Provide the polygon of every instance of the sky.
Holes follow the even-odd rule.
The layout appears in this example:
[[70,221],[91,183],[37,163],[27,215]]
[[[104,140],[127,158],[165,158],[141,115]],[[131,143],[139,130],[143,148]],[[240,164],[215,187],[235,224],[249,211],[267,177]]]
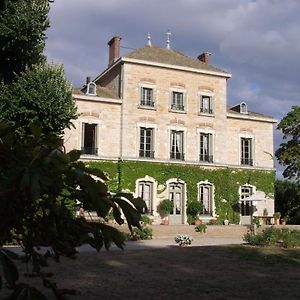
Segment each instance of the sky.
[[[147,0],[55,0],[50,9],[50,27],[47,31],[46,53],[49,62],[63,64],[68,79],[74,87],[81,87],[85,82],[86,76],[97,77],[108,65],[108,49],[107,42],[114,36],[121,36],[121,54],[146,46],[148,31],[151,35],[152,45],[166,47],[166,31],[171,30],[171,48],[195,58],[204,51],[212,52],[211,64],[232,74],[232,78],[228,80],[227,101],[229,106],[245,101],[249,110],[273,116],[276,120],[281,120],[294,105],[300,106],[300,0],[294,0]],[[280,131],[275,130],[275,150],[282,141]],[[279,178],[282,169],[276,164]]]

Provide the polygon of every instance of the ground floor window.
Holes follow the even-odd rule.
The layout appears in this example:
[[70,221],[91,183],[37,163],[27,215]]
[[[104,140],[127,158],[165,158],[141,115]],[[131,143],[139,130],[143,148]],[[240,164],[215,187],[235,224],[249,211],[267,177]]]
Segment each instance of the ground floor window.
[[180,215],[182,214],[183,202],[183,198],[184,192],[183,194],[184,186],[182,183],[170,183],[169,186],[169,198],[173,203],[173,210],[171,213],[171,215]]
[[83,123],[82,126],[82,149],[81,149],[83,154],[87,154],[96,155],[98,154],[97,141],[97,124],[95,124]]
[[149,181],[140,181],[138,185],[138,196],[144,200],[147,207],[148,208],[144,210],[143,213],[148,213],[153,214],[153,183]]
[[200,183],[198,189],[198,194],[199,200],[203,205],[203,209],[202,214],[204,215],[208,215],[212,216],[213,214],[213,187],[211,184],[207,184],[207,183],[204,184]]

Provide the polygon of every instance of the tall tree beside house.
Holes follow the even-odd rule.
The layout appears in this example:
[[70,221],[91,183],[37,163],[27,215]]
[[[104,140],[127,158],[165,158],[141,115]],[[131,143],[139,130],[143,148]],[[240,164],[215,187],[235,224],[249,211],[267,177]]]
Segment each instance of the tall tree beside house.
[[285,169],[282,175],[286,178],[296,180],[296,182],[300,183],[300,106],[293,106],[291,111],[282,119],[277,128],[281,130],[283,134],[283,139],[287,141],[281,144],[275,154],[278,160],[281,165],[285,166]]
[[13,80],[16,75],[19,75],[29,69],[36,64],[45,61],[45,57],[43,53],[45,46],[45,40],[46,38],[45,31],[49,26],[48,14],[49,10],[49,4],[47,0],[2,0],[0,7],[0,82],[9,83]]
[[70,127],[72,119],[76,119],[76,109],[75,102],[72,97],[72,92],[70,84],[66,80],[62,66],[49,65],[45,64],[39,64],[15,77],[11,84],[2,84],[0,96],[0,120],[5,121],[12,121],[18,123],[18,132],[21,136],[30,133],[30,123],[39,123],[42,129],[42,132],[46,134],[51,133],[61,134],[66,127]]

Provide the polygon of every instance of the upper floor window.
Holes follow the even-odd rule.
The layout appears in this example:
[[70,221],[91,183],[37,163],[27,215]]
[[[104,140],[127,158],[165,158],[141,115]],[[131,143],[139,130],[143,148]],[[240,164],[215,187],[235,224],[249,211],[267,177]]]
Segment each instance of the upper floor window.
[[140,143],[139,156],[141,157],[150,158],[154,158],[154,134],[154,130],[153,128],[149,128],[141,127],[140,130]]
[[200,133],[200,152],[199,159],[201,162],[205,162],[212,163],[213,161],[213,141],[212,134],[210,133]]
[[94,82],[90,82],[89,84],[88,82],[87,89],[87,95],[96,95],[96,84]]
[[172,90],[171,101],[171,110],[181,111],[185,111],[185,103],[184,98],[185,96],[183,92],[173,91]]
[[171,143],[170,147],[171,151],[170,152],[170,157],[171,159],[184,160],[184,140],[183,142],[184,136],[184,132],[182,131],[171,130]]
[[243,102],[240,104],[240,113],[244,114],[248,114],[247,104]]
[[141,87],[141,93],[140,104],[141,106],[154,107],[155,103],[154,102],[154,92],[153,88],[145,87]]
[[241,164],[244,165],[248,165],[252,166],[253,164],[252,147],[252,138],[246,138],[242,137],[241,140]]
[[200,113],[213,114],[213,98],[212,96],[204,95],[200,95]]
[[82,123],[82,145],[81,149],[83,154],[97,155],[98,154],[97,141],[97,129],[98,125],[96,124]]

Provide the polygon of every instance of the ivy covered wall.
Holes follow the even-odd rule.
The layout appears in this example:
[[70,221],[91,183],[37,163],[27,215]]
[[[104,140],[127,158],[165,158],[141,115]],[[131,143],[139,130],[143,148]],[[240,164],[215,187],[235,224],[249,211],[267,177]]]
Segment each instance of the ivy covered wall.
[[[221,223],[227,217],[231,223],[239,223],[238,190],[240,186],[248,183],[256,187],[256,189],[265,192],[266,195],[273,196],[274,190],[275,172],[271,171],[245,170],[241,170],[230,168],[216,169],[212,170],[208,169],[204,169],[198,166],[155,163],[151,162],[142,162],[122,161],[118,162],[104,161],[92,161],[88,163],[91,167],[99,168],[107,173],[109,178],[108,186],[111,191],[124,190],[126,189],[135,192],[135,183],[137,179],[145,177],[147,175],[155,179],[159,185],[165,184],[167,180],[178,176],[182,180],[186,183],[187,191],[187,202],[192,201],[197,201],[197,183],[201,181],[207,180],[215,186],[215,197],[216,213],[218,216],[218,222]],[[224,199],[227,201],[222,201]]]

